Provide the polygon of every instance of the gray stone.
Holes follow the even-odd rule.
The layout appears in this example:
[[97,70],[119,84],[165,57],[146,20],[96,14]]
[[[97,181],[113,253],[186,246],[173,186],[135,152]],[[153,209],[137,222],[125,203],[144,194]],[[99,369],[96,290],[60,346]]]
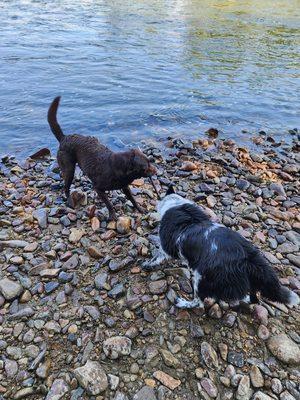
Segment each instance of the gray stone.
[[62,379],[55,379],[45,399],[46,400],[58,400],[63,398],[69,391],[69,387],[66,382]]
[[0,280],[0,291],[6,300],[11,300],[19,296],[20,296],[23,291],[23,289],[21,285],[17,282],[11,280],[7,278],[5,278]]
[[100,290],[107,288],[107,282],[108,274],[103,272],[98,274],[97,274],[95,278],[95,287]]
[[96,361],[92,361],[88,360],[85,365],[74,370],[74,374],[81,386],[86,390],[88,394],[93,395],[97,395],[101,393],[107,389],[108,385],[108,380],[105,372],[100,363]]
[[121,282],[113,287],[113,289],[108,292],[108,296],[115,299],[120,297],[125,293],[125,289],[123,284]]
[[274,336],[270,337],[267,343],[269,349],[274,356],[287,365],[291,365],[296,366],[300,365],[300,349],[298,345],[294,342],[285,334],[279,334]]
[[106,356],[112,359],[116,359],[121,356],[125,356],[130,354],[131,352],[131,339],[128,338],[124,336],[115,336],[105,340],[103,344],[103,350]]
[[260,391],[259,391],[255,393],[253,397],[253,400],[274,400],[274,398]]
[[46,209],[42,208],[35,210],[32,214],[34,218],[38,221],[39,227],[43,229],[47,227],[48,223],[47,219],[47,215],[48,213]]
[[148,386],[144,386],[134,395],[133,400],[157,400],[157,398],[155,394],[154,389]]
[[228,359],[227,359],[229,363],[233,364],[235,366],[242,368],[244,365],[244,357],[242,353],[240,353],[233,351],[229,351],[228,354]]
[[207,342],[202,342],[201,345],[201,354],[204,361],[207,366],[208,367],[214,369],[216,368],[217,369],[219,365],[218,362],[218,357],[216,352],[211,345]]

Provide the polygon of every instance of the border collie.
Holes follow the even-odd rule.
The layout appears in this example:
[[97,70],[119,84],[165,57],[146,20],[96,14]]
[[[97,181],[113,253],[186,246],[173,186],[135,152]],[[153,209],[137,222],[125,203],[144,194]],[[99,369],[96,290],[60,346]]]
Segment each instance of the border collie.
[[231,303],[235,304],[242,300],[254,303],[258,303],[257,292],[264,298],[277,302],[296,306],[299,302],[299,296],[281,285],[274,270],[259,250],[251,243],[238,233],[220,224],[212,222],[207,214],[193,202],[175,194],[173,186],[171,186],[162,200],[158,202],[158,210],[161,219],[159,231],[160,247],[158,254],[151,260],[143,264],[144,270],[153,270],[170,258],[181,259],[187,263],[191,272],[194,295],[194,299],[190,301],[179,297],[175,300],[175,305],[180,308],[203,307],[203,300],[207,297],[213,298],[218,301],[222,300]]

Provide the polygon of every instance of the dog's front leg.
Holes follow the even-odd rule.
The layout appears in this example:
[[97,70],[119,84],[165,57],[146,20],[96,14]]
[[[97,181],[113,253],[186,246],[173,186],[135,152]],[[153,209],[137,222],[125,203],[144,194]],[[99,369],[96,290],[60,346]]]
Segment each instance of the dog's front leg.
[[176,298],[174,304],[179,308],[186,309],[190,309],[198,307],[203,307],[203,303],[199,297],[198,292],[199,287],[199,283],[201,279],[201,276],[197,270],[192,270],[192,274],[193,294],[194,296],[193,300],[186,300],[185,298],[179,297]]
[[116,216],[114,209],[110,201],[105,193],[97,190],[97,193],[100,198],[105,204],[109,212],[109,220],[115,220],[117,219]]
[[142,265],[142,268],[145,270],[150,271],[155,269],[161,265],[169,259],[170,259],[170,256],[164,252],[164,251],[161,246],[160,246],[155,256],[150,260],[145,261]]
[[128,199],[130,200],[133,205],[139,212],[143,213],[145,211],[142,207],[138,205],[132,194],[130,189],[128,185],[127,187],[123,188],[123,192]]

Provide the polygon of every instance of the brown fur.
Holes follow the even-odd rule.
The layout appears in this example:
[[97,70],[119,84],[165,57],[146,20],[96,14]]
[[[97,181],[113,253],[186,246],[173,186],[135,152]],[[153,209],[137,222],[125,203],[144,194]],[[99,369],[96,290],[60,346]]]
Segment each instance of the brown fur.
[[135,179],[143,177],[150,177],[156,173],[156,169],[139,149],[133,149],[128,151],[115,153],[99,142],[97,138],[90,136],[76,135],[64,135],[56,119],[57,110],[59,105],[60,97],[56,97],[53,101],[48,110],[48,122],[52,131],[59,142],[59,147],[57,155],[58,162],[65,184],[65,192],[68,200],[70,203],[70,189],[74,176],[75,167],[77,163],[85,174],[92,181],[94,188],[109,210],[109,215],[112,220],[116,218],[113,207],[105,192],[113,190],[121,189],[127,197],[137,209],[141,211],[141,209],[133,197],[128,185]]

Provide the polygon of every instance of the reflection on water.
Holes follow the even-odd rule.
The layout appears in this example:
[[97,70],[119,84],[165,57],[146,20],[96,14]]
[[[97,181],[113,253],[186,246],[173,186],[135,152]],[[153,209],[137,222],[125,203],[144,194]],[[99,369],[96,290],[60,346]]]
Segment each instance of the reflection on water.
[[207,128],[213,126],[222,130],[224,136],[236,138],[240,141],[250,140],[251,133],[261,129],[282,137],[286,135],[287,130],[299,126],[299,53],[300,35],[299,20],[300,0],[258,0],[132,0],[99,1],[66,0],[62,2],[31,0],[9,0],[0,2],[0,19],[2,38],[0,45],[0,77],[1,81],[0,102],[0,153],[11,151],[26,155],[41,146],[57,147],[46,123],[46,110],[52,98],[60,93],[63,97],[59,117],[65,132],[91,133],[98,136],[102,141],[116,147],[145,138],[156,138],[175,135],[200,137]]

